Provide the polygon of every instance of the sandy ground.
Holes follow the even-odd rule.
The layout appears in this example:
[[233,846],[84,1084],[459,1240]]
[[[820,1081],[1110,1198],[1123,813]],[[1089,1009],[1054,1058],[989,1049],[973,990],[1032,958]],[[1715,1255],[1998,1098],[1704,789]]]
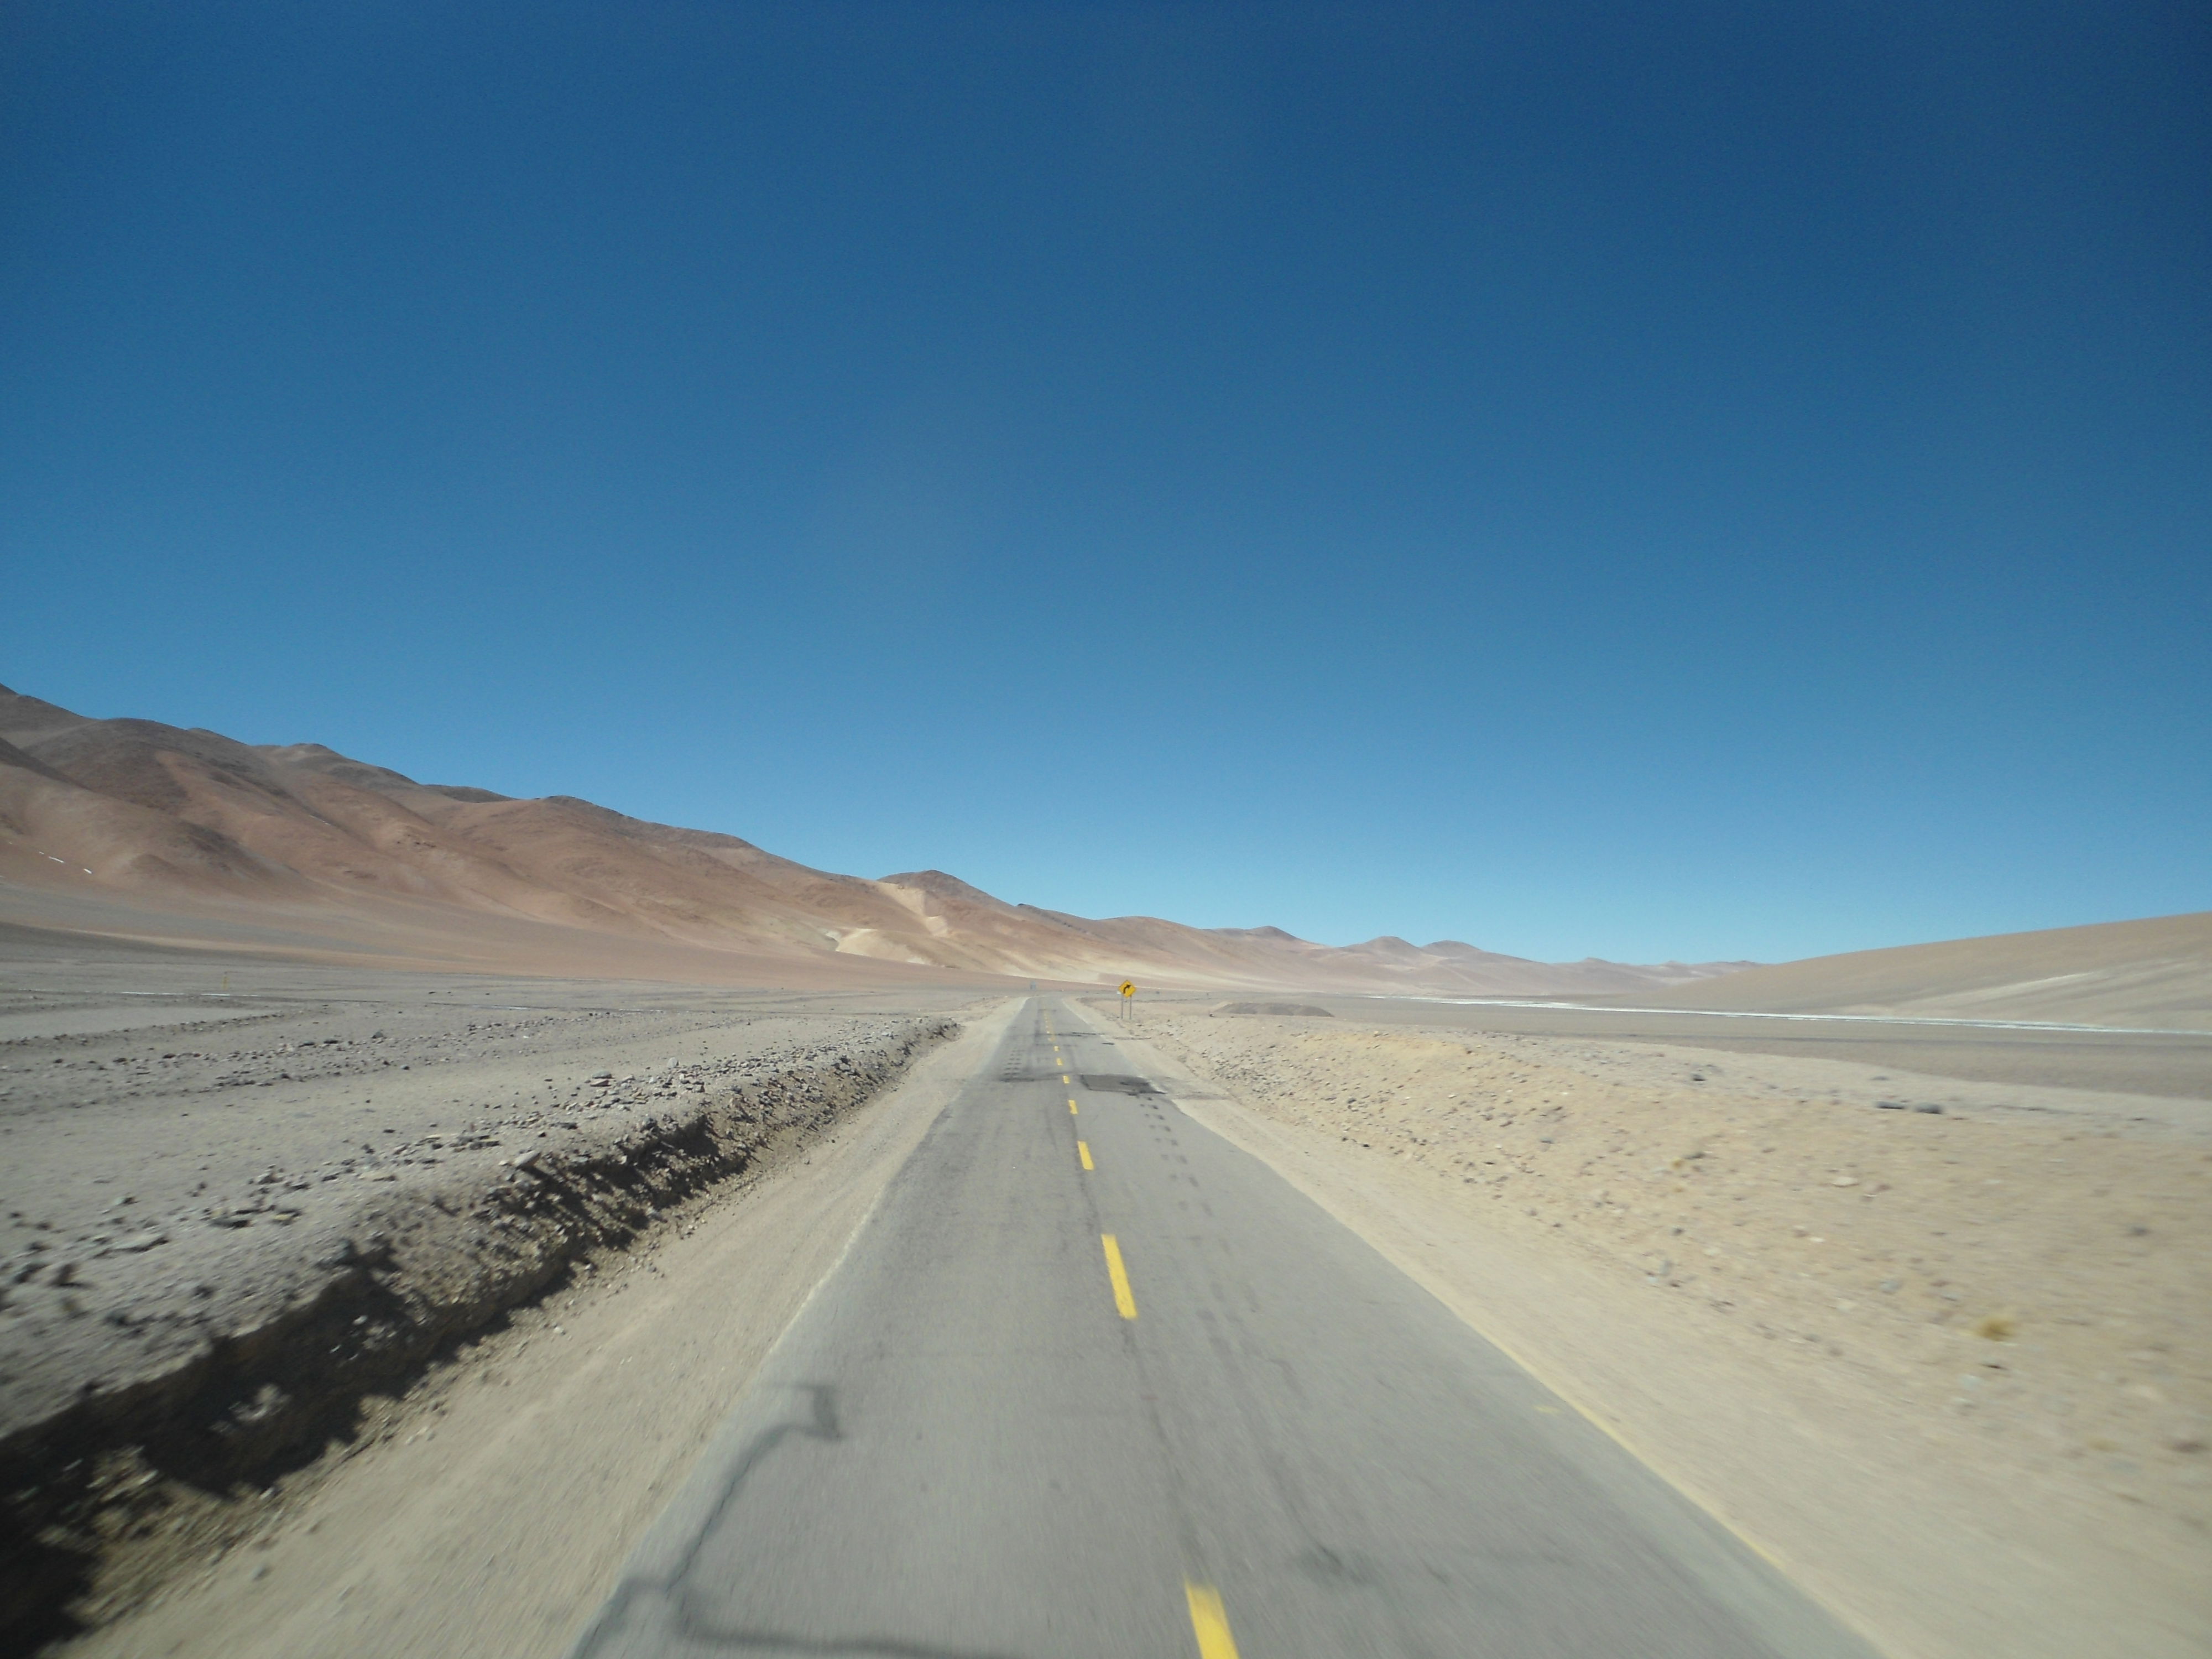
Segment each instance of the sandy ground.
[[1892,948],[1753,968],[1731,976],[1724,992],[1705,984],[1668,988],[1650,998],[1662,1006],[1896,1013],[2212,1030],[2212,911]]
[[2182,1656],[2212,1648],[2212,1107],[2047,1089],[2024,1105],[2015,1087],[1677,1045],[1358,1026],[1347,1020],[1151,1012],[1136,1034],[1192,1113],[1267,1159],[1894,1654],[1927,1659],[2004,1655]]
[[45,1540],[27,1553],[20,1531],[8,1550],[10,1590],[80,1577],[88,1551],[106,1557],[76,1606],[95,1618],[127,1604],[168,1568],[164,1554],[231,1535],[239,1492],[358,1425],[358,1379],[404,1376],[435,1344],[479,1326],[567,1271],[578,1254],[655,1231],[660,1211],[866,1096],[975,1000],[972,991],[748,994],[640,985],[395,974],[243,961],[231,967],[122,949],[19,950],[0,966],[0,1462],[9,1480],[10,1523]]
[[[364,1400],[328,1451],[196,1492],[128,1458],[101,1476],[196,1522],[169,1545],[121,1536],[89,1610],[121,1618],[79,1645],[98,1654],[556,1652],[934,1112],[1018,1005],[963,989],[778,993],[392,973],[21,940],[0,969],[0,1147],[9,1266],[0,1319],[0,1408],[31,1424],[73,1388],[125,1399],[131,1380],[291,1316],[398,1217],[443,1212],[474,1249],[499,1235],[543,1254],[532,1298]],[[1200,1121],[1264,1158],[1896,1656],[2183,1655],[2212,1646],[2212,1389],[2211,1105],[2178,1084],[2159,1095],[2021,1085],[2016,1054],[1954,1055],[1953,1075],[1678,1042],[1360,1022],[1337,1018],[1140,1008],[1132,1056]],[[544,1172],[643,1159],[670,1130],[784,1088],[734,1181],[704,1174],[574,1251],[544,1253]],[[822,1093],[927,1021],[966,1025],[887,1094]]]
[[501,1659],[558,1654],[608,1592],[633,1542],[689,1472],[761,1359],[835,1261],[881,1191],[952,1094],[994,1050],[1019,1000],[972,1020],[957,1040],[924,1058],[896,1089],[854,1110],[822,1137],[693,1203],[637,1251],[614,1256],[441,1365],[343,1460],[281,1482],[251,1540],[127,1619],[70,1646],[71,1656],[315,1659],[454,1656]]
[[[1861,1070],[1835,1074],[1864,1079],[1874,1073],[1910,1074],[1939,1103],[1948,1097],[1948,1080],[2002,1085],[2017,1103],[2032,1104],[2049,1088],[2062,1108],[2074,1109],[2082,1091],[2113,1097],[2112,1104],[2156,1118],[2166,1110],[2159,1101],[2185,1101],[2184,1112],[2201,1115],[2212,1097],[2212,1032],[2184,1031],[2151,1035],[2110,1030],[1915,1022],[1910,1019],[1786,1017],[1621,1007],[1602,998],[1574,1000],[1456,1000],[1322,995],[1310,1000],[1335,1016],[1362,1024],[1399,1026],[1476,1036],[1487,1033],[1640,1042],[1799,1060],[1843,1061]],[[1202,1008],[1220,1006],[1215,1000],[1178,995],[1176,1006]]]

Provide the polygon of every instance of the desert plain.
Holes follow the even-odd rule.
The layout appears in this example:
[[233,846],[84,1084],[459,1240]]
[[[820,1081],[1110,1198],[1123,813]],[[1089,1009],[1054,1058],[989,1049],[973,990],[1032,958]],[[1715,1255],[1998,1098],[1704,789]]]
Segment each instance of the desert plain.
[[1946,1045],[1951,1074],[1663,1039],[1528,1034],[1528,1011],[1392,1009],[1394,1022],[1211,1012],[1196,1004],[1161,1008],[1139,1027],[1161,1069],[1185,1074],[1188,1109],[1252,1149],[1572,1399],[1856,1616],[1884,1650],[1919,1654],[2187,1653],[2212,1637],[2205,1569],[2212,1511],[2212,1042],[2175,1039],[2199,1081],[2187,1092],[2157,1096],[2012,1084],[2021,1032]]
[[[842,1283],[840,1267],[981,1085],[1053,1088],[1020,1052],[1094,1055],[1068,1095],[1125,1085],[1148,1136],[1200,1135],[1379,1255],[1582,1418],[1872,1651],[1899,1656],[2196,1654],[2212,1645],[2212,916],[2160,918],[1783,964],[1528,963],[1450,941],[1321,947],[1270,929],[1205,930],[1145,917],[1096,921],[1004,902],[935,871],[867,879],[806,869],[734,839],[409,779],[306,744],[262,748],[142,721],[94,721],[9,693],[0,711],[0,1410],[9,1642],[88,1654],[555,1654],[577,1636],[793,1322]],[[1101,990],[1127,974],[1144,987],[1133,1008]]]

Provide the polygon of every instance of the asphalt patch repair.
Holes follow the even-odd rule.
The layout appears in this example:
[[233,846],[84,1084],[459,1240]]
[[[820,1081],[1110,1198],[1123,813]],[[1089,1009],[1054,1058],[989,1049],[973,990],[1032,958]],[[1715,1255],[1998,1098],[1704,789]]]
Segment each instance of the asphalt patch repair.
[[1157,1095],[1161,1092],[1150,1080],[1140,1077],[1114,1074],[1082,1074],[1079,1079],[1083,1087],[1095,1092],[1119,1092],[1133,1097]]

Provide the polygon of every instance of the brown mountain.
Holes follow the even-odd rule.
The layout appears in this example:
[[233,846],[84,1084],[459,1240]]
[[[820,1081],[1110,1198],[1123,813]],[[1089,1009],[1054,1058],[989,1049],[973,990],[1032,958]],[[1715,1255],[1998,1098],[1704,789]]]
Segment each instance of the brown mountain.
[[470,787],[425,784],[314,744],[247,745],[210,732],[136,720],[94,720],[0,687],[0,914],[20,922],[238,948],[534,971],[796,984],[925,973],[1097,982],[1133,973],[1149,984],[1437,994],[1620,993],[1677,984],[1747,965],[1540,964],[1448,941],[1421,947],[1392,937],[1342,948],[1314,945],[1273,928],[1203,930],[1146,916],[1095,921],[1005,902],[939,871],[908,872],[872,880],[813,870],[729,836],[646,823],[568,796],[520,800]]

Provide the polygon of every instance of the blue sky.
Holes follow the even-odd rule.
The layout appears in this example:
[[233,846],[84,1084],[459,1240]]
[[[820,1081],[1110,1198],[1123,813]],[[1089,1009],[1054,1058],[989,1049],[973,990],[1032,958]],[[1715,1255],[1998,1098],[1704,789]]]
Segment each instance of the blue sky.
[[2192,4],[1443,6],[15,3],[0,23],[0,682],[82,709],[335,747],[429,780],[581,796],[864,875],[937,865],[1017,901],[1354,939],[1389,932],[1546,957],[1765,958],[2212,907],[2212,15]]

